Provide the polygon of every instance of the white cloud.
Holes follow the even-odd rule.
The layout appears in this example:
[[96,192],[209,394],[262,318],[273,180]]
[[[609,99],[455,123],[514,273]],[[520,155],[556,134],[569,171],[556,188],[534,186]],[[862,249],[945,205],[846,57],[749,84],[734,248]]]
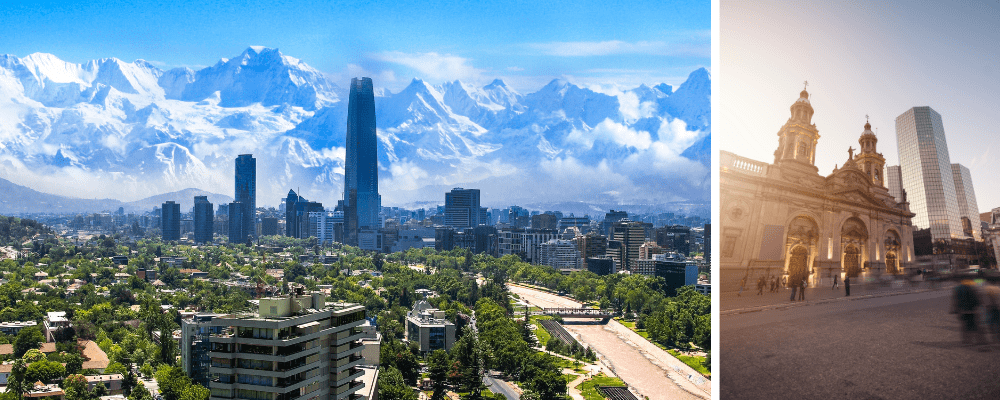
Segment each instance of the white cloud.
[[457,79],[465,81],[479,81],[484,70],[478,69],[469,64],[470,59],[448,54],[439,54],[435,52],[425,53],[408,53],[394,51],[373,54],[369,56],[376,60],[402,65],[414,69],[428,79],[436,81],[448,81]]
[[532,43],[527,46],[547,55],[566,57],[598,56],[632,54],[640,54],[666,56],[679,56],[710,57],[710,42],[698,37],[694,42],[671,43],[664,41],[646,41],[628,42],[617,40],[594,42],[562,42]]
[[696,142],[702,136],[703,132],[698,130],[692,131],[688,130],[685,122],[680,119],[674,119],[670,121],[663,120],[658,131],[659,142],[663,143],[670,149],[678,154],[682,152]]
[[638,149],[646,149],[653,143],[649,133],[644,131],[637,131],[608,119],[606,119],[588,131],[579,129],[575,129],[568,134],[566,138],[567,141],[581,144],[589,148],[593,147],[594,142],[599,141],[607,141],[626,146],[632,147]]
[[515,66],[513,66],[505,68],[509,71],[515,72],[524,71],[524,68]]

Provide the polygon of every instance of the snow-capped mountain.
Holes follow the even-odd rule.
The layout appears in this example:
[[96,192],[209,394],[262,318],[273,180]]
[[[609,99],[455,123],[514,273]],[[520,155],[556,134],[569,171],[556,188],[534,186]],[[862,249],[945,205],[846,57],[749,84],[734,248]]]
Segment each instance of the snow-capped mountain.
[[[344,165],[347,91],[323,73],[274,49],[251,47],[238,56],[197,71],[183,67],[164,71],[141,59],[130,63],[111,58],[74,65],[49,54],[0,55],[0,177],[38,190],[81,198],[110,197],[128,200],[194,187],[218,193],[233,192],[233,161],[238,154],[252,153],[258,160],[258,204],[275,206],[290,187],[306,197],[333,204],[341,197]],[[443,192],[456,186],[481,188],[486,206],[543,201],[707,201],[709,197],[710,75],[706,69],[697,69],[677,89],[660,82],[607,94],[557,78],[534,93],[519,94],[499,79],[481,87],[456,80],[434,85],[417,78],[397,94],[382,89],[376,94],[380,179],[384,205],[443,200]]]

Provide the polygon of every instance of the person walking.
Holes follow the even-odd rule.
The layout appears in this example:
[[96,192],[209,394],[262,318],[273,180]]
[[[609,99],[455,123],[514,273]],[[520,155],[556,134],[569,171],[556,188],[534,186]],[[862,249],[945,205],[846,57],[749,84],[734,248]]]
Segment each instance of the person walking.
[[988,332],[992,335],[994,341],[1000,342],[1000,286],[999,288],[995,282],[984,286],[986,323]]
[[799,300],[805,301],[805,289],[808,284],[807,278],[803,277],[800,284],[799,295]]
[[791,294],[790,301],[795,301],[797,292],[798,286],[794,278],[789,282],[790,287],[792,290]]
[[976,341],[982,342],[982,334],[979,328],[976,318],[976,312],[980,304],[979,298],[975,288],[973,287],[974,283],[971,279],[964,279],[953,291],[953,299],[951,313],[958,315],[961,325],[961,340],[963,344],[972,345]]
[[845,296],[849,296],[850,294],[850,276],[848,275],[846,275],[844,279],[845,288],[845,292],[846,292]]
[[839,274],[834,274],[833,279],[832,291],[838,288],[839,288]]
[[742,292],[744,289],[747,282],[748,274],[745,274],[743,278],[741,279],[738,293],[738,297],[740,297]]
[[758,295],[762,295],[763,293],[763,289],[765,285],[765,280],[764,276],[760,276],[758,280],[757,287],[758,285]]

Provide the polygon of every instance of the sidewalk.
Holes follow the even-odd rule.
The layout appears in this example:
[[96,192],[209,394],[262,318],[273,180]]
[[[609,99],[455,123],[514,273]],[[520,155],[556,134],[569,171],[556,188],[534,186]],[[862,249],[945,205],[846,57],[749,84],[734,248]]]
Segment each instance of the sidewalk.
[[810,287],[805,290],[805,301],[790,301],[791,289],[785,288],[779,289],[777,293],[769,293],[766,287],[763,295],[758,295],[756,285],[751,289],[743,291],[741,296],[737,296],[737,292],[726,292],[720,293],[720,314],[724,315],[751,312],[782,307],[788,307],[837,301],[846,301],[867,298],[888,296],[951,288],[955,282],[931,282],[917,281],[912,284],[905,281],[896,281],[887,285],[879,283],[851,284],[851,296],[845,296],[845,289],[842,283],[838,289],[833,289],[829,286],[819,287]]

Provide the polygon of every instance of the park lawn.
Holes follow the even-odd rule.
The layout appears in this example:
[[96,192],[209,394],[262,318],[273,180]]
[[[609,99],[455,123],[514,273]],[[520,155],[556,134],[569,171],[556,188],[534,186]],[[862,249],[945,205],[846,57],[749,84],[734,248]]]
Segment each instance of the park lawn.
[[564,369],[571,369],[575,372],[579,374],[586,374],[587,372],[583,367],[586,363],[579,361],[572,361],[559,357],[554,357],[557,359],[556,364],[559,368]]
[[703,375],[707,377],[711,377],[711,371],[707,369],[704,365],[705,357],[690,356],[686,356],[679,353],[675,350],[667,350],[670,354],[694,369]]
[[606,376],[603,373],[586,380],[577,386],[585,400],[602,400],[606,398],[597,390],[597,386],[619,386],[624,387],[626,386],[622,380],[618,378],[613,378]]
[[540,319],[536,317],[532,317],[532,322],[537,328],[534,332],[538,340],[540,347],[544,348],[545,346],[552,337],[542,325],[536,320]]
[[616,319],[622,324],[635,332],[653,344],[674,356],[676,358],[694,369],[698,372],[707,377],[711,377],[711,372],[704,365],[705,357],[686,356],[681,354],[674,349],[670,349],[665,346],[650,339],[648,332],[644,330],[636,329],[634,322]]

